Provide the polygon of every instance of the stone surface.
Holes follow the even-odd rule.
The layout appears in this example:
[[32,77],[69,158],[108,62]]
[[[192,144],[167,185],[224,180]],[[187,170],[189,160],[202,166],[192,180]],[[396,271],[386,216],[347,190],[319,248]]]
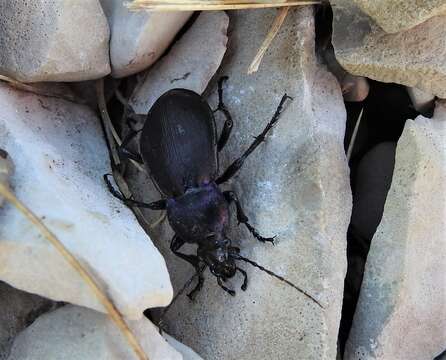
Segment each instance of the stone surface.
[[[11,350],[8,360],[54,360],[58,359],[71,360],[132,360],[136,357],[126,340],[112,321],[105,315],[86,308],[69,305],[40,317],[34,323],[17,337]],[[159,333],[157,328],[148,320],[144,318],[140,320],[127,322],[129,326],[150,360],[176,360],[201,359],[197,357],[183,357],[181,353],[172,348],[168,343]]]
[[382,28],[388,33],[395,33],[409,29],[437,15],[446,15],[446,0],[431,0],[427,1],[411,0],[352,0],[356,4]]
[[431,94],[422,91],[416,88],[411,87],[407,87],[407,90],[410,97],[413,105],[416,110],[423,114],[431,112],[434,107],[435,100],[435,96]]
[[414,87],[442,98],[446,98],[446,63],[444,59],[446,55],[446,16],[440,16],[434,17],[412,29],[395,34],[387,34],[356,6],[348,0],[341,0],[333,8],[333,44],[338,62],[350,73],[363,76],[384,82],[393,82]]
[[102,6],[107,16],[109,22],[111,34],[110,43],[110,58],[112,70],[112,76],[117,77],[124,77],[141,71],[153,64],[163,53],[170,44],[177,33],[181,29],[192,13],[190,12],[159,12],[131,11],[126,8],[122,0],[101,0]]
[[[49,228],[87,268],[104,288],[120,311],[129,318],[140,318],[145,308],[167,305],[172,297],[172,290],[164,260],[139,225],[130,210],[108,192],[101,176],[110,172],[109,157],[99,120],[93,111],[86,107],[55,98],[47,98],[15,90],[0,84],[0,142],[14,160],[15,172],[11,179],[11,185],[17,197],[42,219]],[[101,306],[85,283],[65,260],[17,210],[9,204],[0,209],[0,279],[18,288],[56,300],[61,300],[101,310]]]
[[9,76],[23,82],[54,81],[79,81],[103,77],[110,72],[109,57],[109,30],[107,21],[98,0],[84,0],[36,1],[26,2],[14,0],[0,2],[0,12],[2,16],[0,22],[0,74]]
[[26,327],[30,324],[41,314],[56,307],[56,303],[44,298],[18,290],[1,281],[0,284],[0,360],[5,360],[8,356],[15,336]]
[[184,88],[192,90],[200,94],[204,91],[209,82],[219,67],[226,49],[227,37],[228,17],[224,11],[202,12],[193,25],[173,47],[168,54],[149,70],[143,83],[129,103],[137,114],[146,114],[158,97],[168,90],[174,88]]
[[446,220],[445,213],[446,191],[446,103],[437,103],[434,119],[428,119],[421,116],[414,121],[408,120],[397,146],[393,179],[387,198],[382,219],[373,239],[367,261],[359,300],[348,342],[344,359],[348,360],[389,359],[405,359],[409,360],[432,359],[444,350],[446,342],[446,284],[445,280],[446,266],[444,260],[446,256]]
[[[348,172],[343,145],[346,115],[341,92],[336,80],[323,66],[317,65],[314,52],[314,24],[311,6],[291,11],[265,57],[258,72],[248,77],[247,70],[276,14],[275,10],[230,12],[230,21],[232,25],[229,51],[217,78],[224,74],[230,76],[225,89],[225,102],[234,119],[234,130],[228,144],[221,153],[220,173],[244,151],[270,120],[285,92],[294,98],[288,105],[281,119],[267,139],[248,159],[242,169],[230,184],[222,187],[235,190],[251,223],[264,236],[277,235],[276,246],[261,243],[254,239],[244,227],[237,227],[234,208],[230,208],[233,218],[229,238],[242,249],[243,254],[290,280],[320,300],[325,308],[321,308],[291,287],[244,263],[238,265],[247,271],[250,283],[246,292],[241,291],[242,278],[238,275],[226,284],[238,292],[233,298],[219,288],[215,277],[206,270],[204,287],[192,304],[186,296],[180,296],[167,315],[167,329],[180,341],[191,347],[207,360],[332,359],[336,358],[337,338],[346,266],[346,234],[351,212],[351,195]],[[153,238],[165,256],[176,290],[180,289],[194,271],[190,265],[172,255],[168,247],[172,232],[166,222],[154,231]],[[147,184],[142,182],[134,187],[137,199],[155,200],[158,195],[151,193]],[[212,108],[217,105],[216,88],[214,83],[210,103]],[[217,123],[223,125],[223,118],[218,114]],[[196,249],[184,247],[186,252]]]
[[181,343],[166,333],[163,333],[163,336],[169,344],[183,356],[183,360],[202,360],[202,358],[194,351],[190,348]]

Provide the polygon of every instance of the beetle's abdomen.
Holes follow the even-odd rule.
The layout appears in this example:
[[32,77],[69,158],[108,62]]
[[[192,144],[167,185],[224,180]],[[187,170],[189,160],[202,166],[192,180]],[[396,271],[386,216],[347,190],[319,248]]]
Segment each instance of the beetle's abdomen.
[[188,187],[196,187],[213,181],[217,174],[218,164],[216,148],[216,128],[213,114],[207,102],[199,95],[189,90],[181,89],[174,89],[167,92],[158,99],[149,112],[140,139],[140,152],[145,164],[154,180],[162,192],[169,197],[182,195]]

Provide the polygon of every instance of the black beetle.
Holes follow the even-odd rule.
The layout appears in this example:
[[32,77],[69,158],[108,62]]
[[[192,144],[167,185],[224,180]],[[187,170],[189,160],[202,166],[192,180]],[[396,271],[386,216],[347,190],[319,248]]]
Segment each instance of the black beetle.
[[[247,273],[236,265],[236,260],[245,261],[294,287],[315,301],[312,297],[287,280],[240,255],[240,250],[232,245],[226,234],[230,216],[229,209],[230,203],[235,203],[238,222],[243,223],[255,238],[262,242],[273,242],[273,238],[263,238],[249,222],[234,191],[221,191],[218,185],[228,180],[237,173],[246,159],[264,140],[266,135],[278,121],[284,104],[290,97],[285,94],[270,122],[244,153],[237,159],[219,177],[218,154],[227,142],[233,126],[231,115],[223,103],[223,95],[222,86],[227,77],[222,77],[218,84],[219,103],[216,110],[212,111],[205,99],[193,91],[182,89],[171,89],[157,100],[149,111],[142,129],[139,144],[140,155],[129,151],[124,148],[136,134],[135,131],[126,138],[121,146],[121,153],[127,157],[144,164],[154,183],[165,199],[149,203],[145,203],[125,198],[113,188],[106,174],[104,178],[110,191],[128,205],[158,210],[166,209],[169,222],[175,233],[170,246],[174,254],[193,265],[198,275],[198,283],[188,295],[191,299],[202,287],[204,280],[202,273],[206,265],[216,277],[219,286],[231,295],[235,295],[235,291],[224,286],[223,282],[232,277],[239,271],[245,277],[241,290],[247,289]],[[221,111],[226,118],[221,135],[217,141],[217,130],[214,117],[215,111]],[[178,251],[186,243],[198,244],[197,255],[189,255]]]

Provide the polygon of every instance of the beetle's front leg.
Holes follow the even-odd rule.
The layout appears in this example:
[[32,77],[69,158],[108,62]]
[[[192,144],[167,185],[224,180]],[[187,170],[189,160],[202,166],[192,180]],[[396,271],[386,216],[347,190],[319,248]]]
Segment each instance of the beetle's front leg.
[[198,275],[198,282],[194,289],[187,295],[193,301],[196,295],[202,288],[204,282],[204,278],[202,274],[204,272],[200,268],[200,261],[198,256],[193,255],[189,255],[179,252],[179,250],[186,242],[178,236],[174,235],[171,241],[170,248],[175,255],[188,262],[194,267]]
[[112,195],[119,199],[120,200],[126,205],[131,207],[133,206],[135,207],[148,208],[152,210],[165,210],[166,208],[166,200],[159,200],[154,202],[148,203],[146,203],[126,198],[114,188],[108,178],[112,174],[105,174],[103,177],[108,189]]
[[229,138],[232,131],[233,125],[233,121],[231,116],[229,112],[223,102],[223,82],[229,78],[226,76],[224,76],[219,79],[218,86],[218,94],[219,100],[217,108],[214,112],[221,111],[226,118],[222,132],[218,141],[217,148],[218,152],[220,152],[226,144]]
[[254,227],[249,224],[248,219],[243,210],[236,194],[232,191],[226,191],[222,193],[225,197],[225,198],[228,203],[234,202],[236,206],[236,209],[237,219],[239,223],[243,223],[254,237],[258,240],[262,242],[271,242],[273,245],[275,237],[269,238],[262,237],[257,231]]

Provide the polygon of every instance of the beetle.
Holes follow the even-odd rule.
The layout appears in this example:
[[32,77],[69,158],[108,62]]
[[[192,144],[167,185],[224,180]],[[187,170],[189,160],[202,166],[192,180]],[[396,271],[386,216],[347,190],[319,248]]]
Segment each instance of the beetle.
[[[167,218],[175,234],[171,240],[170,249],[177,256],[191,264],[195,269],[198,276],[198,281],[195,287],[188,295],[192,300],[204,283],[203,270],[208,267],[222,289],[231,295],[235,295],[235,291],[222,284],[237,273],[241,273],[244,279],[241,289],[246,291],[248,280],[246,272],[236,265],[236,260],[244,261],[291,285],[315,301],[312,297],[287,280],[241,255],[239,248],[232,246],[231,241],[226,234],[228,229],[230,216],[230,204],[234,203],[238,222],[244,225],[257,240],[264,243],[274,243],[274,238],[263,237],[249,222],[235,191],[222,191],[218,186],[229,180],[238,172],[249,155],[264,141],[267,134],[279,120],[286,101],[292,98],[284,94],[271,120],[243,154],[238,158],[219,176],[219,154],[227,142],[233,127],[233,120],[223,101],[223,84],[228,78],[223,76],[218,83],[218,107],[213,112],[206,100],[195,92],[185,89],[172,89],[160,96],[148,112],[139,140],[139,154],[127,150],[126,147],[137,132],[131,133],[123,142],[120,149],[124,156],[144,164],[154,183],[164,199],[149,203],[145,203],[123,197],[112,185],[108,179],[109,173],[103,176],[111,193],[127,205],[159,210],[167,210]],[[218,110],[226,117],[221,134],[217,139],[217,130],[214,115]],[[191,255],[180,252],[180,248],[187,243],[198,245],[197,255]]]

